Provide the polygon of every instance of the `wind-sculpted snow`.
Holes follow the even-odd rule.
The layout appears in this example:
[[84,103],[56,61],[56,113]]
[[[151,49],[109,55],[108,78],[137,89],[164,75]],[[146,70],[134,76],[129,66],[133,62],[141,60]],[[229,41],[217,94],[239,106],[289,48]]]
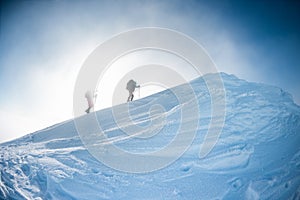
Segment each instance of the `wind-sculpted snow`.
[[[74,121],[70,120],[10,142],[1,144],[0,165],[0,199],[143,199],[296,199],[300,199],[300,107],[294,104],[291,96],[279,88],[257,83],[251,83],[239,79],[232,75],[221,74],[223,79],[226,92],[226,118],[222,133],[216,145],[210,153],[204,158],[199,158],[199,151],[211,118],[211,108],[210,95],[203,79],[199,78],[190,82],[197,97],[200,109],[200,117],[196,137],[188,150],[176,161],[163,169],[149,173],[141,174],[135,174],[120,172],[106,166],[93,157],[86,149],[77,133]],[[152,152],[164,147],[174,138],[174,134],[181,123],[189,123],[189,119],[180,120],[180,110],[189,103],[179,104],[169,90],[130,103],[132,116],[132,120],[138,125],[145,126],[150,122],[149,111],[152,105],[158,102],[164,106],[165,112],[153,113],[157,120],[164,119],[164,127],[158,124],[148,132],[142,131],[132,135],[124,135],[113,119],[112,109],[101,110],[96,113],[103,126],[107,139],[96,141],[100,151],[108,151],[105,147],[109,144],[113,144],[127,151],[136,152]],[[154,133],[156,129],[160,132],[151,138],[143,139],[143,136]],[[205,76],[212,81],[216,75],[210,74]],[[209,92],[219,93],[219,88],[215,88]],[[174,89],[183,90],[185,85],[181,85]],[[82,117],[88,123],[89,114]],[[122,123],[121,126],[131,126]],[[136,163],[126,163],[134,166]]]

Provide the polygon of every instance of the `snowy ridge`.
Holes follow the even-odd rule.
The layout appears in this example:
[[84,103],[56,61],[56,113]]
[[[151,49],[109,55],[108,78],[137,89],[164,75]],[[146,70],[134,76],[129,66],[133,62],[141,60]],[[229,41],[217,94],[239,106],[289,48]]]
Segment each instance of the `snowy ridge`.
[[[176,162],[161,170],[146,174],[134,174],[119,172],[104,165],[91,156],[83,145],[77,132],[73,120],[66,121],[13,141],[1,144],[0,165],[0,199],[149,199],[300,199],[300,107],[293,102],[291,95],[276,87],[244,81],[234,76],[222,73],[226,94],[226,115],[225,126],[216,146],[205,158],[199,160],[198,153],[209,123],[211,105],[210,96],[203,78],[194,79],[191,83],[200,105],[200,119],[196,137],[191,147]],[[136,124],[145,125],[149,122],[149,108],[157,102],[165,107],[165,113],[155,113],[159,121],[161,115],[165,116],[166,123],[158,135],[146,141],[139,139],[128,142],[129,138],[121,134],[119,127],[114,123],[112,109],[101,110],[96,113],[103,125],[103,129],[110,139],[98,143],[104,147],[109,143],[118,145],[126,150],[134,152],[150,152],[161,148],[171,140],[181,122],[180,117],[180,109],[189,103],[179,104],[168,89],[143,99],[131,103],[132,119]],[[212,81],[217,74],[209,74],[204,77]],[[183,92],[184,84],[174,88]],[[220,88],[214,88],[211,92],[218,93]],[[149,134],[142,131],[136,135]],[[181,123],[190,123],[188,119]],[[153,130],[161,128],[157,126]]]

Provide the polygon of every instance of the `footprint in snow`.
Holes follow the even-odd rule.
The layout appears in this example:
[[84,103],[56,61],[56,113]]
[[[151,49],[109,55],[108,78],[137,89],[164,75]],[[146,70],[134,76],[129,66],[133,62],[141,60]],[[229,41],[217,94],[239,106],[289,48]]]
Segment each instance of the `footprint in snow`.
[[182,165],[180,169],[182,172],[189,172],[191,169],[191,165]]

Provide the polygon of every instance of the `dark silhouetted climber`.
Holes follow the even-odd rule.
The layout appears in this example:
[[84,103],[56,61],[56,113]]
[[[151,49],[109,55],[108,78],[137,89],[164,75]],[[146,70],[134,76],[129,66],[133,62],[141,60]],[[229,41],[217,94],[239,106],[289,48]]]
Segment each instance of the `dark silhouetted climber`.
[[126,88],[129,92],[129,96],[127,100],[127,102],[132,101],[134,97],[133,93],[135,90],[135,88],[139,88],[141,86],[137,85],[137,83],[133,80],[132,79],[127,83],[127,87]]

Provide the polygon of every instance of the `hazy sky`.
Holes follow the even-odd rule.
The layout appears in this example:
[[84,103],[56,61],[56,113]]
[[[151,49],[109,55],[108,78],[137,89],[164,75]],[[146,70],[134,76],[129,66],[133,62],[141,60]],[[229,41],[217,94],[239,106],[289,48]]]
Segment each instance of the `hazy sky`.
[[264,0],[238,1],[222,0],[208,1],[139,1],[58,1],[35,0],[13,1],[1,1],[0,48],[0,141],[6,141],[51,125],[58,122],[72,118],[72,109],[73,103],[72,96],[76,77],[82,64],[89,54],[100,44],[118,33],[135,28],[152,26],[173,29],[191,37],[204,47],[216,64],[219,70],[228,73],[232,73],[245,80],[271,84],[282,88],[292,94],[296,102],[300,105],[300,78],[300,61],[299,57],[300,47],[300,1],[274,1]]

